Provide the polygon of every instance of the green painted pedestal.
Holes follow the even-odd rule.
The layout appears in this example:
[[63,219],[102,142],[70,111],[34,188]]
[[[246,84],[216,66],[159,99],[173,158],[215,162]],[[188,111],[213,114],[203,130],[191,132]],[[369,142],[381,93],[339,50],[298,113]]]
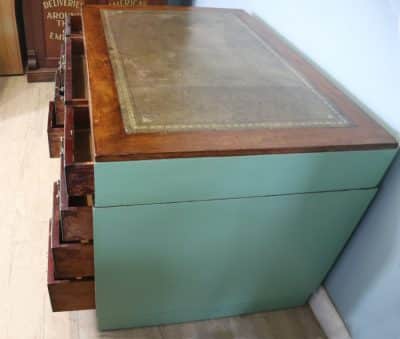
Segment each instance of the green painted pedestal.
[[96,205],[94,212],[94,230],[97,323],[102,330],[188,321],[297,306],[305,303],[311,294],[320,284],[353,231],[376,192],[376,188],[396,151],[344,152],[265,156],[95,163]]

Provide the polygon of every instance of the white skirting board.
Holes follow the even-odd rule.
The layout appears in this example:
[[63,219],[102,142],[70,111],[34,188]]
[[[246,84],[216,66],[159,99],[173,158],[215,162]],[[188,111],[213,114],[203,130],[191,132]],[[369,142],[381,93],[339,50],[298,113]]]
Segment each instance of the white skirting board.
[[309,300],[309,304],[315,316],[319,322],[328,339],[351,339],[351,336],[344,323],[344,322],[337,311],[328,294],[323,286],[317,290]]

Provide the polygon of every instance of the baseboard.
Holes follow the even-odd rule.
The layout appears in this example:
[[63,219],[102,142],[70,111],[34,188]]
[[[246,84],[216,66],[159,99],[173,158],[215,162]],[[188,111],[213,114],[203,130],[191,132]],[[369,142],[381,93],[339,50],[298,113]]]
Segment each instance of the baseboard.
[[324,287],[320,287],[313,295],[309,300],[309,304],[316,318],[319,322],[321,327],[325,333],[328,339],[351,339],[351,335],[347,329],[344,322],[337,311],[334,305]]

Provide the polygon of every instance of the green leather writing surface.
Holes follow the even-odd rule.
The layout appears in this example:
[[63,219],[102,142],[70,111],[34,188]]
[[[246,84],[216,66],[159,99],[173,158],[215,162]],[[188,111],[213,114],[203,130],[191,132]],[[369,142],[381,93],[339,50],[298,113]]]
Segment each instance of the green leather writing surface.
[[221,11],[210,12],[198,11],[127,11],[103,9],[101,14],[125,129],[128,133],[188,131],[197,130],[224,130],[258,128],[347,127],[352,125],[330,100],[318,93],[308,81],[284,60],[234,13]]
[[376,187],[396,153],[397,149],[386,150],[334,152],[315,153],[207,158],[174,159],[116,162],[95,162],[95,206],[100,207],[154,203],[219,199],[325,191]]
[[265,197],[131,206],[94,209],[94,232],[97,317],[100,329],[111,329],[204,319],[302,305],[319,285],[361,217],[377,190],[371,189]]

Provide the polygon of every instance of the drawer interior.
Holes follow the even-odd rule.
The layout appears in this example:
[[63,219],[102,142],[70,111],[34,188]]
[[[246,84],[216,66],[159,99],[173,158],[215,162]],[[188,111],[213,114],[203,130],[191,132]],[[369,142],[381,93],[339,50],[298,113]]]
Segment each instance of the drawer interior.
[[93,157],[91,137],[89,111],[87,106],[70,106],[66,108],[65,128],[64,163],[67,191],[70,196],[82,196],[94,193],[94,176]]
[[88,162],[92,161],[91,144],[90,137],[90,130],[77,130],[75,131],[74,132],[74,161],[79,162]]
[[91,162],[92,160],[91,136],[90,123],[89,110],[87,106],[76,106],[67,109],[67,116],[66,135],[69,135],[73,138],[68,138],[68,146],[71,146],[71,151],[72,159],[73,162]]
[[86,68],[85,59],[84,55],[73,55],[72,60],[72,77],[73,81],[72,86],[72,99],[88,99],[87,80],[87,73]]
[[73,16],[69,15],[66,17],[65,26],[65,34],[66,36],[77,35],[82,35],[82,24],[81,17],[79,16]]
[[65,47],[66,51],[65,61],[66,65],[64,87],[65,102],[69,104],[78,102],[87,103],[88,93],[87,73],[83,41],[82,37],[76,36],[66,37]]
[[[76,242],[87,243],[93,241],[93,195],[75,196],[70,196],[67,191],[65,173],[61,167],[61,170],[60,181],[58,182],[60,199],[60,214],[61,240],[64,242]],[[63,159],[61,159],[61,166],[63,163]]]

